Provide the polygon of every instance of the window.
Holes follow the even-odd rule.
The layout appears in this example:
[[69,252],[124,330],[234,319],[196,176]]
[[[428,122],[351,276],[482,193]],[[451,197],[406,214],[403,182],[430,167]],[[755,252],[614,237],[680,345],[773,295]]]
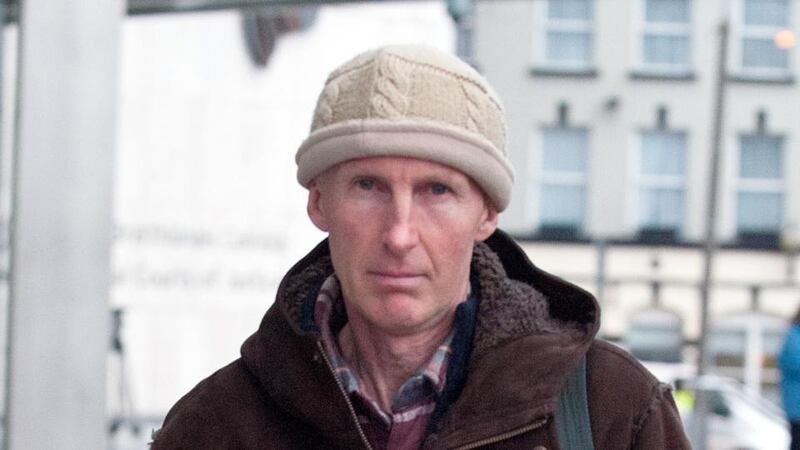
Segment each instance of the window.
[[782,136],[756,135],[741,135],[739,141],[739,149],[737,191],[737,230],[740,240],[747,240],[755,236],[769,235],[777,237],[783,222],[784,185],[783,176],[783,140]]
[[790,15],[789,0],[741,0],[741,8],[738,13],[740,22],[738,39],[739,53],[735,60],[742,74],[759,78],[786,78],[789,74],[789,51],[780,47],[779,33],[786,30],[788,26],[788,19]]
[[547,6],[544,46],[544,61],[546,66],[569,70],[589,70],[592,65],[593,39],[592,22],[594,13],[593,8],[593,0],[549,0]]
[[686,134],[682,132],[660,131],[643,131],[641,135],[639,174],[639,193],[638,224],[640,232],[659,232],[672,234],[671,238],[681,231],[684,220],[686,159]]
[[691,45],[690,12],[690,0],[644,0],[643,29],[641,48],[641,57],[642,69],[647,72],[669,73],[673,74],[677,73],[684,74],[690,72],[690,49]]
[[539,216],[540,228],[544,234],[555,229],[575,237],[581,229],[584,221],[585,201],[586,167],[588,138],[586,129],[558,127],[544,129],[542,135],[542,172],[539,196]]

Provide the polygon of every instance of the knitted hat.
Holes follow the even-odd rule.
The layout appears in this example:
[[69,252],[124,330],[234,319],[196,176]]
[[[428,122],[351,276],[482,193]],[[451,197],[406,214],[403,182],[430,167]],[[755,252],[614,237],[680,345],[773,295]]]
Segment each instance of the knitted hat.
[[505,152],[505,125],[502,107],[498,97],[483,77],[467,64],[453,56],[427,47],[410,45],[384,47],[363,53],[341,66],[330,74],[318,100],[309,137],[302,143],[296,155],[298,182],[305,187],[318,175],[336,164],[353,159],[375,156],[398,156],[419,158],[436,162],[455,168],[473,179],[501,212],[509,203],[514,174]]

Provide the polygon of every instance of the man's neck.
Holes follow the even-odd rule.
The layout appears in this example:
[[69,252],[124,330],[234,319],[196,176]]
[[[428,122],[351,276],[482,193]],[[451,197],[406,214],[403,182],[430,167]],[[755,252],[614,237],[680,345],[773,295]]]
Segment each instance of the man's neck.
[[405,381],[430,361],[434,353],[450,332],[453,325],[453,314],[438,325],[411,335],[403,336],[388,335],[356,321],[349,321],[338,335],[338,343],[344,356],[352,370],[357,374],[361,387],[369,397],[373,398],[385,412],[391,412],[392,401]]

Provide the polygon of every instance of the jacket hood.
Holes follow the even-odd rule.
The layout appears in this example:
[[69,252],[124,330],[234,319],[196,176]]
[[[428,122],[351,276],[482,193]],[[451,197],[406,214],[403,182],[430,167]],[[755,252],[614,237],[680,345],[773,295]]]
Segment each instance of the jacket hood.
[[[528,425],[553,413],[558,394],[568,374],[588,350],[599,327],[599,306],[591,294],[541,270],[531,263],[522,249],[499,229],[486,242],[475,244],[471,269],[473,283],[477,282],[480,294],[473,340],[463,387],[434,433],[433,440],[447,441],[449,446],[468,443],[493,433],[500,433]],[[353,432],[348,406],[336,381],[323,361],[318,334],[306,319],[322,283],[333,271],[327,241],[323,241],[288,272],[279,287],[275,303],[266,314],[257,332],[244,343],[241,350],[244,363],[269,395],[293,417],[313,425],[345,446],[358,446],[359,436]]]

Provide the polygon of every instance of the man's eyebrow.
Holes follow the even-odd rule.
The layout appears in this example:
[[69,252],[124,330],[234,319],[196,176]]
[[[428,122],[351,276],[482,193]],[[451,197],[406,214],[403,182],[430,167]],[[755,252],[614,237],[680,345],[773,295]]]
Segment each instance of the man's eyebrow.
[[352,167],[343,168],[340,172],[348,177],[359,176],[377,178],[381,177],[375,173],[375,170],[368,167],[360,166],[350,166]]
[[458,174],[442,171],[426,175],[420,177],[419,181],[423,183],[442,183],[450,185],[459,184],[461,181],[461,177],[458,176]]
[[356,178],[368,178],[382,183],[386,182],[387,178],[378,174],[372,169],[365,167],[353,167],[345,169],[341,172],[342,178],[347,180],[349,182]]

